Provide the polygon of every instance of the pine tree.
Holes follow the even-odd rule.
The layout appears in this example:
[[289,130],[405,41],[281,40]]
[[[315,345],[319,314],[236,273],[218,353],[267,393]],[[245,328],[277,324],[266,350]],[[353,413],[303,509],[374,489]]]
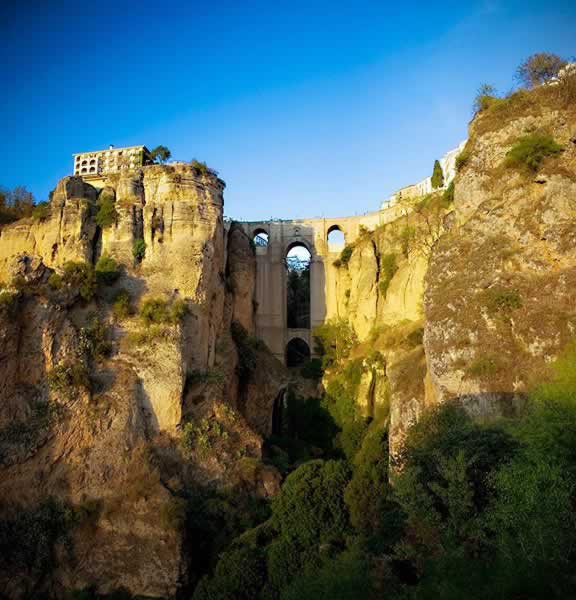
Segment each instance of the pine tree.
[[432,187],[433,189],[437,189],[443,187],[444,183],[444,176],[441,165],[438,160],[435,160],[433,170],[431,181]]

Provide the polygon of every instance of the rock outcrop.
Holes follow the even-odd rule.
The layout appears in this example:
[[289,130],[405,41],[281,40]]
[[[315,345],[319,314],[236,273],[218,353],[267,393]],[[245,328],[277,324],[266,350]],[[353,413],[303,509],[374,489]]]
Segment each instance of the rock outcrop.
[[[49,217],[42,221],[26,218],[0,231],[0,277],[4,283],[0,305],[0,519],[9,520],[23,511],[34,510],[49,498],[83,516],[68,533],[68,548],[57,546],[57,566],[50,577],[40,580],[9,562],[0,569],[0,587],[14,598],[42,590],[83,589],[91,586],[104,594],[123,587],[134,594],[169,598],[188,578],[188,564],[195,564],[190,545],[184,546],[182,498],[197,488],[238,488],[243,494],[265,496],[275,493],[280,482],[275,469],[260,465],[262,438],[270,430],[273,401],[286,378],[283,367],[262,348],[255,349],[263,369],[239,372],[238,345],[230,333],[234,321],[253,339],[255,256],[249,240],[238,228],[223,228],[223,181],[187,165],[157,166],[111,176],[100,193],[78,177],[67,177],[58,184],[51,201]],[[94,265],[101,256],[112,258],[121,266],[119,277],[109,286],[99,286],[95,298],[82,298],[67,285],[62,266],[71,261]],[[133,310],[149,298],[181,312],[168,323],[143,322],[137,314],[115,314],[111,305],[122,290]],[[97,212],[105,200],[113,200],[115,222],[102,228],[97,225]],[[140,239],[141,254],[133,250]]]

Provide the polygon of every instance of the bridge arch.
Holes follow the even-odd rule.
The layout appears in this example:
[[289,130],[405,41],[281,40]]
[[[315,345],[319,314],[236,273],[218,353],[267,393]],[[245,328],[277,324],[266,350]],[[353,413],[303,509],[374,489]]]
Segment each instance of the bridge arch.
[[264,248],[268,247],[269,241],[269,233],[265,229],[261,228],[256,228],[253,233],[253,240],[256,247],[260,248]]
[[285,355],[285,363],[287,367],[297,367],[301,366],[310,359],[311,355],[310,347],[306,341],[299,337],[294,337],[286,344]]
[[344,245],[346,241],[344,231],[341,226],[337,224],[332,224],[327,230],[326,240],[329,245]]

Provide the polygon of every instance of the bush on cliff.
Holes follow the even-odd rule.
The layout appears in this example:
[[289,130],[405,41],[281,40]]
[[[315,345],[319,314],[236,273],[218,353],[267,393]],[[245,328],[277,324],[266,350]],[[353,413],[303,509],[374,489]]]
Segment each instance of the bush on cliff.
[[103,254],[98,260],[95,267],[95,271],[96,281],[98,285],[106,286],[114,283],[120,276],[120,266],[114,258]]
[[80,262],[69,261],[63,265],[62,282],[67,286],[73,290],[77,290],[82,299],[88,301],[92,299],[96,290],[96,280],[94,270],[91,264]]
[[50,203],[46,201],[35,204],[32,210],[32,216],[35,220],[40,221],[44,221],[50,217]]
[[91,386],[89,371],[83,363],[79,362],[66,362],[56,366],[47,373],[47,381],[51,390],[68,398],[73,398],[83,391],[88,391]]
[[563,148],[549,135],[539,133],[535,133],[520,138],[517,142],[506,155],[505,165],[509,167],[517,167],[524,168],[533,172],[537,171],[545,159],[548,157],[556,156],[563,152]]
[[171,303],[162,298],[149,298],[142,303],[139,313],[142,320],[146,325],[161,325],[176,324],[183,318],[187,311],[187,307],[185,301],[181,299],[174,299]]
[[97,203],[98,208],[95,219],[97,224],[101,227],[104,228],[108,227],[114,224],[118,218],[118,214],[115,207],[115,199],[113,194],[103,190],[100,194]]

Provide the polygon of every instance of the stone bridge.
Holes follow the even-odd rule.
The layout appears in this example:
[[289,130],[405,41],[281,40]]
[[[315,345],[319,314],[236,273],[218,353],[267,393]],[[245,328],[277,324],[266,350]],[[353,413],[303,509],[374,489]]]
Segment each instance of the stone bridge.
[[[394,220],[404,212],[401,206],[397,205],[384,208],[378,211],[357,216],[337,218],[319,218],[284,221],[280,220],[245,222],[240,223],[246,234],[252,239],[265,233],[269,240],[266,246],[256,245],[257,276],[256,281],[256,333],[280,361],[286,362],[286,349],[293,340],[301,340],[307,344],[309,352],[313,355],[312,329],[336,314],[337,270],[332,264],[339,256],[345,244],[352,244],[364,229],[373,230],[380,225]],[[286,258],[289,251],[298,246],[306,248],[310,254],[310,327],[296,329],[288,327],[287,302],[287,288],[288,272],[286,266]],[[340,230],[346,242],[338,244],[328,243],[328,235],[335,230]]]

